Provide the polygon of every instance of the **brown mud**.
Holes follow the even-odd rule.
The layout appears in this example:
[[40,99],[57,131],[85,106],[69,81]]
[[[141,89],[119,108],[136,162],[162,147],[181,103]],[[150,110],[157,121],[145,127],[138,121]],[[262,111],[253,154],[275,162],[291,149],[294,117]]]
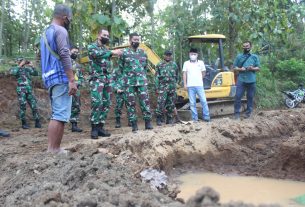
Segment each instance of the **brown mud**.
[[[11,132],[11,138],[0,138],[0,206],[101,206],[140,207],[225,206],[254,206],[241,203],[219,204],[219,195],[209,188],[203,189],[194,197],[187,201],[176,200],[176,196],[179,190],[175,182],[175,177],[182,173],[192,171],[207,171],[222,174],[231,174],[246,175],[305,181],[305,142],[304,138],[305,124],[305,108],[301,107],[293,110],[280,110],[256,112],[253,118],[241,121],[236,121],[229,118],[214,119],[210,124],[204,122],[157,127],[150,131],[145,131],[142,122],[138,133],[132,133],[129,127],[118,129],[113,128],[114,117],[112,108],[106,128],[112,132],[111,138],[101,138],[96,141],[89,139],[90,131],[88,120],[90,105],[87,92],[83,90],[83,99],[81,125],[85,131],[81,133],[71,133],[69,124],[66,127],[62,146],[70,150],[69,155],[53,155],[46,153],[47,142],[46,129],[49,113],[49,102],[47,92],[41,88],[39,81],[35,82],[35,93],[38,99],[39,110],[43,117],[43,129],[21,130],[17,114],[18,106],[15,89],[15,79],[8,77],[0,78],[0,128]],[[141,181],[139,174],[142,170],[150,167],[165,171],[170,178],[168,188],[159,191],[151,189],[150,185]],[[125,111],[123,125],[127,125]],[[27,116],[30,120],[31,114],[27,109]]]

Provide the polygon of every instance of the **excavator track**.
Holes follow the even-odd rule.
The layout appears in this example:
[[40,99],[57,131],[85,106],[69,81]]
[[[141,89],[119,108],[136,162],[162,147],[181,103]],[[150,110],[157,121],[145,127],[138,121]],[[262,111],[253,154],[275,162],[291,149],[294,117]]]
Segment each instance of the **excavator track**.
[[[210,117],[217,117],[233,115],[234,113],[234,101],[233,99],[230,99],[226,100],[218,100],[208,101],[208,102]],[[188,121],[192,119],[191,114],[190,105],[191,104],[187,103],[177,110],[180,118],[185,121]],[[202,117],[202,108],[200,102],[196,102],[196,106],[199,118],[200,117]],[[245,111],[246,109],[246,99],[242,99],[242,103],[241,112]]]

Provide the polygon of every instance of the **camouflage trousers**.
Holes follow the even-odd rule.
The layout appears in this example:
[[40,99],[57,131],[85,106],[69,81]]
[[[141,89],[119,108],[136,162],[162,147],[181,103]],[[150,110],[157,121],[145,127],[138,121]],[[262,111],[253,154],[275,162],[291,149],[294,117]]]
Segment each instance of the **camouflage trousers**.
[[124,92],[120,93],[116,93],[115,97],[116,99],[116,104],[114,112],[115,112],[115,116],[116,118],[120,118],[122,114],[122,109],[125,103],[126,109],[128,106],[127,107],[127,102],[126,93]]
[[157,92],[158,92],[157,104],[156,113],[157,116],[163,117],[164,111],[166,111],[166,116],[170,117],[172,118],[174,113],[176,98],[176,87],[173,85],[170,84],[166,85],[162,85],[159,87]]
[[78,89],[76,93],[73,97],[72,95],[72,104],[71,111],[70,122],[79,122],[79,117],[81,109],[81,101],[80,97],[81,95],[79,90]]
[[96,124],[105,123],[105,121],[107,117],[111,103],[111,97],[112,89],[109,83],[103,83],[99,79],[95,80],[91,80],[90,83],[91,104],[91,116],[90,120],[92,124]]
[[36,120],[40,118],[37,107],[37,102],[32,90],[32,87],[30,86],[23,86],[21,87],[17,87],[16,91],[17,91],[18,98],[19,104],[19,116],[21,120],[25,120],[26,116],[26,103],[28,103],[32,111],[33,117]]
[[152,116],[150,111],[150,107],[149,96],[147,86],[129,86],[126,91],[127,103],[127,107],[128,119],[130,122],[135,121],[137,120],[136,111],[136,96],[138,96],[140,107],[143,115],[143,119],[146,120],[151,120]]

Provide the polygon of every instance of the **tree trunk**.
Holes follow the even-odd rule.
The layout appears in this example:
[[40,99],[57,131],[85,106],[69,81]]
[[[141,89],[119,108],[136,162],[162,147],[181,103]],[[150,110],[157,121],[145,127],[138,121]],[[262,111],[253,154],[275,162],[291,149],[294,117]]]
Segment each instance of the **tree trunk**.
[[26,0],[25,3],[25,19],[24,23],[25,27],[25,34],[24,38],[23,45],[24,52],[27,52],[28,51],[28,47],[29,43],[28,43],[30,32],[30,27],[32,23],[32,14],[33,10],[28,8],[33,6],[33,1],[29,2],[31,3],[29,7],[29,3],[28,0]]
[[2,0],[1,3],[1,14],[0,29],[0,57],[2,57],[3,53],[2,53],[4,41],[2,40],[4,40],[3,36],[4,38],[3,33],[3,29],[5,14],[5,0]]
[[98,13],[97,12],[97,0],[95,0],[94,3],[94,14]]
[[[233,19],[233,18],[229,16],[228,33],[229,39],[229,57],[232,61],[234,59],[235,55],[235,44],[237,37],[236,27],[236,23]],[[229,1],[229,15],[232,13],[234,13],[234,9],[233,8],[232,3],[233,2]]]
[[[111,11],[111,16],[112,22],[114,22],[114,18],[116,14],[116,0],[112,0]],[[113,39],[114,41],[113,31],[112,33],[112,29],[110,26],[110,31],[109,31],[110,33],[112,42],[111,45],[114,46]]]
[[79,25],[79,47],[80,45],[79,50],[81,51],[82,50],[83,36],[83,26],[82,21],[80,18]]
[[154,48],[155,46],[155,26],[154,19],[154,15],[153,10],[150,15],[151,27],[152,25],[151,29],[152,33],[151,31],[151,48]]
[[183,38],[182,37],[178,38],[180,39],[179,42],[180,57],[179,62],[180,68],[184,67],[183,66],[183,49],[182,44]]
[[[7,48],[7,53],[5,53],[9,56],[12,56],[13,52],[13,39],[12,41],[13,37],[12,33],[11,31],[8,35],[8,38],[7,38],[9,42],[8,43],[6,42],[8,46],[9,47],[5,47]],[[8,18],[8,22],[12,22],[11,11],[11,4],[10,0],[8,0],[7,9]]]

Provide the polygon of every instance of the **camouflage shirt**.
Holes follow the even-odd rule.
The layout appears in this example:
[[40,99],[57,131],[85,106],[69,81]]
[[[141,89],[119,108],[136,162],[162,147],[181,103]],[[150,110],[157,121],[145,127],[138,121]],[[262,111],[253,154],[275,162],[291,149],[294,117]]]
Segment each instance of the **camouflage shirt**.
[[119,68],[122,72],[122,81],[124,86],[140,86],[147,85],[148,83],[146,75],[147,75],[147,69],[148,59],[146,53],[141,49],[137,49],[135,52],[133,49],[129,48],[125,48],[119,60]]
[[75,79],[78,86],[81,86],[84,82],[84,78],[82,70],[81,64],[78,63],[74,60],[72,60],[72,67],[75,75]]
[[88,45],[88,53],[90,61],[90,68],[89,70],[90,80],[97,78],[101,80],[101,81],[105,83],[109,83],[110,82],[111,74],[111,61],[110,59],[112,55],[111,51],[106,47],[103,45],[101,45],[97,42],[91,43],[93,44]]
[[111,86],[113,87],[114,91],[121,90],[123,90],[123,85],[122,80],[123,82],[122,75],[121,71],[117,68],[113,70],[111,81]]
[[178,65],[173,61],[168,62],[164,61],[159,62],[156,67],[155,80],[156,88],[160,87],[159,86],[159,84],[176,84],[178,81]]
[[17,79],[17,86],[20,87],[28,86],[32,86],[32,83],[31,76],[38,76],[38,73],[36,69],[32,67],[19,67],[17,66],[10,69],[10,74],[15,76]]

